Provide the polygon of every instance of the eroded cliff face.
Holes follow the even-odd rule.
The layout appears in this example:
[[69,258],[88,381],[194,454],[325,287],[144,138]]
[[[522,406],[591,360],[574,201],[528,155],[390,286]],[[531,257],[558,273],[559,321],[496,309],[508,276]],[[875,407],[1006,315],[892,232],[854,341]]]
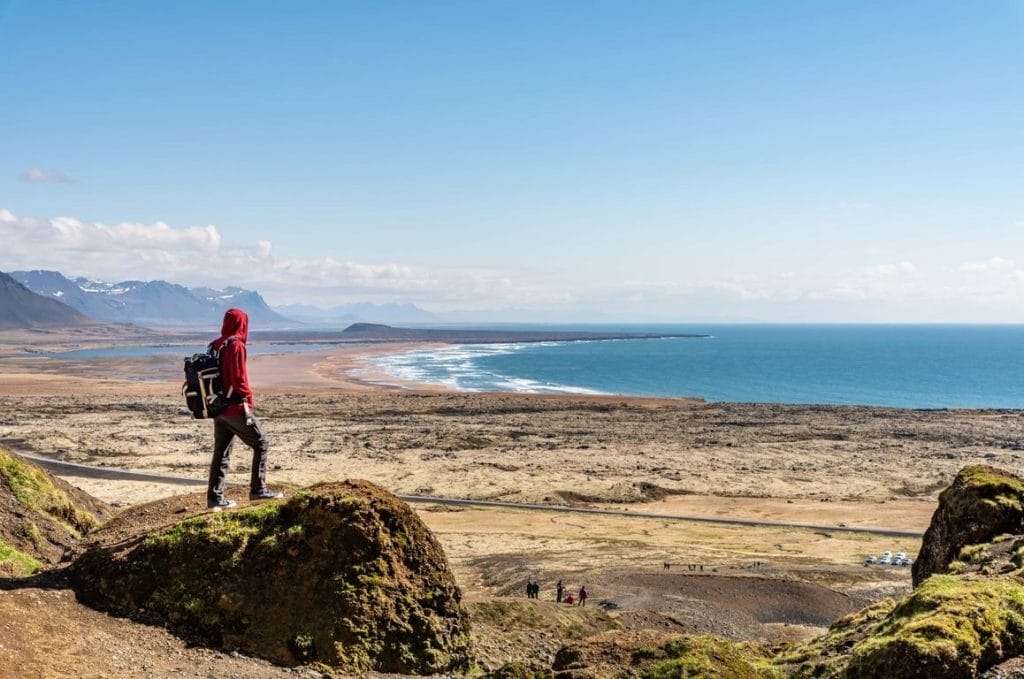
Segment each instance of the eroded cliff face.
[[950,566],[964,554],[968,555],[1004,536],[1024,533],[1024,480],[1010,473],[992,467],[979,465],[966,467],[958,474],[951,486],[941,493],[938,507],[926,532],[920,553],[913,567],[913,583],[916,587],[933,574],[947,572]]
[[0,448],[0,577],[21,576],[29,575],[44,567],[58,563],[68,548],[75,544],[80,537],[97,527],[112,514],[110,507],[3,448]]
[[468,664],[469,622],[440,544],[409,507],[388,492],[366,481],[321,484],[299,491],[284,500],[185,518],[175,517],[173,501],[144,506],[125,513],[83,542],[69,573],[79,595],[93,604],[132,614],[142,613],[221,648],[241,650],[286,665],[314,662],[345,671],[375,670],[408,674],[429,674],[460,669]]

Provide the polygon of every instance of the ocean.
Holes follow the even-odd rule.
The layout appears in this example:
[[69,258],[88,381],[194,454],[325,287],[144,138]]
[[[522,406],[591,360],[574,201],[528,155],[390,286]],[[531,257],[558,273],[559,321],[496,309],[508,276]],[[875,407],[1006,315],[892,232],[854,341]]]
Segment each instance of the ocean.
[[502,330],[562,330],[707,334],[707,338],[691,338],[473,345],[464,345],[409,352],[376,358],[377,367],[398,379],[443,385],[457,390],[544,393],[608,394],[705,398],[710,401],[868,405],[916,408],[1021,408],[1024,404],[1024,325],[688,325],[490,326]]

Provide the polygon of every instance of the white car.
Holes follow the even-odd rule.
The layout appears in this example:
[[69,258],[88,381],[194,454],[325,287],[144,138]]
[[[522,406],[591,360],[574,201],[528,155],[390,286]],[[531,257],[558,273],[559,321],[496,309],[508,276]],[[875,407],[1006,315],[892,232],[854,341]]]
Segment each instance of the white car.
[[908,558],[903,560],[903,565],[908,567],[913,565],[914,561],[912,558]]
[[883,554],[881,558],[879,559],[878,563],[881,565],[891,565],[892,561],[891,556]]
[[892,560],[891,564],[895,566],[902,566],[904,563],[904,559],[896,555]]
[[900,552],[896,553],[894,558],[897,559],[902,560],[906,560],[907,556],[908,555],[904,552]]
[[881,557],[883,558],[887,558],[891,560],[893,553],[890,551],[886,551],[882,553]]
[[872,565],[877,563],[877,558],[873,555],[869,555],[865,560],[865,565]]

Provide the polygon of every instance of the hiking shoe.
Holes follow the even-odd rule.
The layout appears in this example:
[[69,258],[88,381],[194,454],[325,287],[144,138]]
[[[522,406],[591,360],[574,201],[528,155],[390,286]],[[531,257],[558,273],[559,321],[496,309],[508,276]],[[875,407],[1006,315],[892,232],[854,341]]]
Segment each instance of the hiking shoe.
[[266,489],[264,490],[250,493],[249,498],[251,501],[275,499],[282,498],[284,494],[279,492]]
[[230,509],[238,504],[234,501],[226,498],[221,498],[218,500],[208,501],[208,509],[215,511],[220,511],[226,509]]

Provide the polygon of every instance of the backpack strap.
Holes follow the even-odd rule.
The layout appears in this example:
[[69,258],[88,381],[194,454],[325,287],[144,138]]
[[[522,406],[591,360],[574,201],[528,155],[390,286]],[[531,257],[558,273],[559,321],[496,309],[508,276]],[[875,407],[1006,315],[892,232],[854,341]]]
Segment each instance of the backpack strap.
[[[244,398],[242,396],[233,394],[233,386],[229,386],[227,391],[225,394],[225,399],[228,403],[235,404],[243,402]],[[217,351],[218,363],[220,360],[221,352],[230,344],[240,341],[237,336],[229,336],[224,342]],[[210,348],[212,351],[213,345],[211,341]]]

